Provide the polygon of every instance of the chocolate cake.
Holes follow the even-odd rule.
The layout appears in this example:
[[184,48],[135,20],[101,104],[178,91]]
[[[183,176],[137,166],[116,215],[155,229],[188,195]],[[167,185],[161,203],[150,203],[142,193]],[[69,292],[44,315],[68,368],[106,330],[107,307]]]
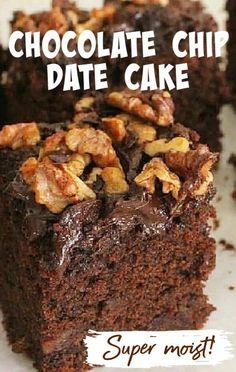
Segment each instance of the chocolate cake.
[[[154,30],[156,37],[157,53],[157,57],[151,58],[149,62],[169,64],[188,63],[189,67],[189,76],[190,88],[180,91],[173,91],[173,97],[176,108],[176,119],[182,123],[185,124],[198,131],[203,142],[209,144],[211,148],[219,150],[220,146],[219,139],[221,135],[218,116],[225,97],[227,101],[228,93],[224,77],[219,65],[220,60],[215,58],[189,58],[188,56],[183,59],[176,58],[172,50],[172,41],[175,33],[181,30],[188,32],[196,31],[213,32],[217,31],[217,25],[214,19],[211,15],[206,13],[201,3],[197,1],[181,0],[139,0],[121,1],[117,0],[112,2],[117,5],[117,11],[114,16],[112,21],[112,25],[107,27],[107,32],[112,38],[112,32],[120,30],[126,30],[133,31],[138,30],[145,31]],[[117,64],[114,60],[114,77],[119,77],[125,67],[123,62]],[[148,63],[147,59],[137,58],[136,62],[140,65]],[[184,50],[188,50],[188,45],[183,44]]]
[[[4,87],[7,98],[7,122],[29,121],[34,120],[49,122],[53,122],[62,121],[72,117],[74,104],[82,92],[63,92],[63,88],[61,84],[56,90],[48,91],[46,66],[53,62],[58,63],[64,68],[66,64],[75,62],[82,63],[81,58],[70,59],[66,59],[60,51],[57,60],[53,61],[43,56],[40,58],[27,58],[23,57],[18,59],[12,57],[9,61],[7,84]],[[68,30],[73,30],[79,33],[84,29],[90,29],[95,31],[103,26],[103,24],[110,15],[109,11],[110,7],[107,5],[107,13],[105,9],[101,15],[98,10],[90,13],[77,9],[74,4],[66,0],[52,0],[52,11],[47,11],[29,16],[20,11],[15,13],[14,19],[12,23],[12,31],[21,30],[25,32],[30,31],[40,31],[42,37],[49,29],[54,29],[61,35]]]
[[228,0],[227,3],[227,9],[229,13],[229,17],[227,25],[230,36],[229,42],[228,45],[228,60],[227,75],[231,89],[234,99],[234,103],[236,106],[236,75],[235,71],[236,71],[235,67],[236,63],[236,1],[234,0]]
[[206,145],[199,144],[199,135],[173,120],[173,103],[168,92],[159,91],[147,94],[125,91],[112,91],[106,95],[85,96],[76,103],[76,114],[71,124],[18,124],[6,126],[0,132],[0,238],[0,300],[4,315],[6,329],[14,350],[27,353],[34,359],[36,368],[42,372],[79,371],[85,368],[86,351],[82,340],[90,329],[99,331],[144,330],[177,330],[201,328],[213,309],[203,291],[205,283],[215,264],[215,241],[210,236],[209,218],[216,216],[210,202],[215,193],[211,170],[219,155],[210,152]]
[[0,43],[0,118],[1,122],[4,122],[5,118],[5,106],[6,108],[4,93],[3,85],[1,83],[3,80],[3,73],[6,69],[6,54],[3,49]]
[[[21,12],[17,12],[12,23],[13,30],[32,31],[40,31],[42,36],[50,28],[55,29],[61,34],[68,30],[75,30],[78,34],[85,29],[90,29],[95,32],[104,30],[106,46],[111,46],[114,31],[147,31],[154,30],[156,35],[157,57],[148,59],[139,58],[135,60],[128,58],[121,60],[104,58],[108,66],[109,78],[109,86],[116,89],[118,84],[124,84],[124,71],[129,63],[136,62],[141,65],[152,62],[156,64],[176,64],[185,62],[189,64],[190,88],[177,92],[173,92],[173,96],[176,107],[176,119],[182,123],[187,124],[200,133],[203,143],[208,143],[212,149],[220,149],[219,141],[221,134],[219,126],[218,114],[227,92],[224,76],[219,67],[220,59],[210,58],[191,58],[180,59],[175,56],[172,50],[172,40],[175,33],[180,30],[191,31],[217,31],[217,25],[212,16],[207,14],[199,2],[186,0],[154,1],[145,0],[117,1],[109,2],[104,8],[90,12],[82,12],[66,0],[54,0],[52,11],[28,16]],[[46,65],[51,61],[44,57],[33,59],[23,57],[19,59],[12,59],[9,68],[6,88],[8,97],[8,122],[29,121],[33,120],[50,122],[61,121],[72,118],[73,113],[73,105],[83,91],[63,92],[61,86],[55,91],[47,91]],[[68,60],[61,53],[55,61],[63,67],[68,63],[83,63],[82,58],[78,57]],[[96,55],[90,62],[94,63],[98,62]],[[138,53],[141,57],[141,49]]]

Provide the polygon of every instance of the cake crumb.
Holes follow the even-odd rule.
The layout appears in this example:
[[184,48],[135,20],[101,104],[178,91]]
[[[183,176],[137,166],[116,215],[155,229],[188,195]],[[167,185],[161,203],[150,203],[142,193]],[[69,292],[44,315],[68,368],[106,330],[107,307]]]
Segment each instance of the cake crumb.
[[214,231],[218,229],[220,226],[220,220],[216,218],[213,220],[213,229]]
[[221,239],[219,242],[219,244],[220,244],[224,247],[223,250],[226,251],[236,251],[236,249],[234,245],[230,243],[228,243],[225,239]]
[[235,287],[234,286],[230,286],[227,288],[231,291],[235,290]]
[[236,167],[236,154],[232,153],[229,158],[228,161],[229,164],[231,164]]
[[218,202],[222,201],[222,196],[220,195],[216,198],[216,202]]
[[[235,168],[236,166],[236,154],[232,153],[229,158],[228,161],[228,163],[234,166]],[[235,188],[231,195],[233,199],[235,199],[236,201],[236,186],[235,184]]]
[[236,188],[232,193],[231,195],[234,200],[236,200]]

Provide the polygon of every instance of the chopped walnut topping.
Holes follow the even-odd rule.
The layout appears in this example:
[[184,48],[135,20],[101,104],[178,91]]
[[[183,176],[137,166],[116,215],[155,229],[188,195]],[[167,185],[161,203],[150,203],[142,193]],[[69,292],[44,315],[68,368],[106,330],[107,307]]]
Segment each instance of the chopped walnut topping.
[[114,141],[119,142],[121,142],[125,137],[127,133],[126,131],[125,124],[124,120],[118,117],[109,117],[107,118],[103,118],[102,121],[104,127],[108,133],[112,137]]
[[165,154],[165,160],[168,166],[176,173],[185,180],[183,188],[194,197],[202,195],[206,193],[211,182],[212,182],[213,178],[211,171],[211,169],[217,160],[218,158],[218,154],[211,153],[206,145],[198,145],[196,149],[189,151],[185,153],[178,152],[174,153],[170,152]]
[[200,187],[195,191],[194,192],[194,196],[201,196],[206,194],[209,186],[213,181],[213,174],[211,172],[207,172],[209,173],[207,174],[205,179],[202,183]]
[[189,151],[190,147],[189,141],[186,138],[182,137],[176,137],[169,141],[166,139],[160,139],[150,143],[146,144],[144,150],[146,154],[152,157],[157,155],[166,153],[170,151],[177,152],[181,152],[185,153]]
[[164,7],[168,5],[169,4],[169,0],[121,0],[124,2],[130,2],[134,4],[135,5],[146,5],[150,4],[157,5],[159,4]]
[[102,8],[100,9],[93,9],[90,13],[91,17],[99,19],[108,20],[112,19],[113,16],[116,12],[116,8],[113,4],[109,3]]
[[102,171],[102,169],[98,167],[94,167],[88,177],[86,181],[86,184],[91,185],[92,185],[97,181],[97,177],[101,175]]
[[73,26],[75,28],[79,22],[79,14],[76,12],[72,10],[69,10],[66,12],[69,23],[71,23]]
[[53,1],[51,10],[40,13],[40,18],[36,15],[27,15],[22,12],[17,12],[13,24],[13,30],[17,30],[20,29],[24,31],[33,31],[31,32],[39,31],[43,35],[50,30],[55,30],[62,36],[67,31],[73,29],[77,32],[78,36],[83,30],[90,30],[94,32],[100,31],[105,23],[109,20],[111,20],[116,11],[116,7],[111,4],[106,4],[102,9],[95,9],[88,13],[86,19],[81,18],[81,12],[72,4],[62,0],[60,1]]
[[[36,202],[46,206],[52,213],[59,213],[69,205],[84,200],[96,198],[95,190],[98,195],[104,192],[110,195],[115,194],[123,194],[129,192],[129,183],[134,183],[143,188],[149,193],[154,194],[157,178],[161,184],[163,194],[171,194],[177,201],[174,210],[184,204],[186,200],[204,195],[211,190],[210,185],[213,180],[211,169],[219,156],[210,152],[207,146],[198,144],[198,137],[196,133],[186,129],[179,124],[175,124],[166,130],[160,130],[162,134],[161,138],[157,139],[157,129],[153,124],[170,125],[173,111],[171,98],[169,92],[159,92],[144,94],[125,90],[124,92],[114,92],[109,94],[106,99],[111,105],[120,108],[120,111],[106,105],[101,96],[97,97],[84,97],[76,103],[76,109],[79,120],[72,129],[69,125],[66,130],[58,131],[46,139],[40,151],[39,159],[31,158],[24,162],[20,170],[24,180],[30,186],[35,194]],[[6,126],[0,133],[0,146],[16,148],[23,146],[36,144],[40,139],[38,126],[34,123]],[[142,172],[137,175],[141,166],[146,160],[148,154],[152,159],[144,166]],[[112,144],[112,139],[118,149],[119,159]]]
[[93,97],[83,97],[76,103],[75,108],[74,124],[70,125],[70,127],[74,127],[81,126],[81,122],[84,120],[89,119],[96,120],[98,119],[98,115],[97,114],[94,110],[94,106],[95,98]]
[[32,184],[35,173],[36,170],[38,165],[38,161],[36,158],[32,157],[30,157],[24,162],[20,169],[20,171],[22,174],[25,182],[29,185],[31,185]]
[[77,152],[82,155],[87,153],[92,155],[94,161],[99,167],[116,166],[119,162],[115,151],[112,146],[112,142],[110,137],[104,132],[100,130],[96,130],[93,128],[74,128],[69,131],[66,136],[66,143],[69,149],[74,152]]
[[65,142],[65,138],[66,132],[64,131],[58,131],[52,135],[48,137],[47,137],[41,150],[40,151],[40,158],[59,151],[65,152],[67,151]]
[[174,136],[182,137],[186,138],[189,142],[195,143],[199,142],[200,138],[200,135],[196,132],[191,129],[186,127],[179,123],[174,123],[174,124],[172,127],[172,131]]
[[199,171],[204,164],[209,161],[209,156],[213,156],[215,158],[215,154],[211,154],[207,146],[203,145],[198,145],[197,148],[186,153],[180,153],[182,152],[174,153],[170,152],[165,154],[165,161],[170,168],[176,173],[185,179],[187,179],[190,175],[194,177],[199,174]]
[[154,141],[156,137],[156,130],[152,126],[144,124],[142,122],[135,120],[133,122],[132,120],[128,126],[128,129],[132,132],[133,132],[138,135],[138,139],[137,143],[141,145],[142,144],[149,142]]
[[14,22],[12,27],[13,31],[19,30],[30,31],[34,32],[37,31],[37,28],[34,21],[33,20],[30,16],[21,11],[18,11],[15,13],[15,17]]
[[33,123],[24,123],[4,126],[2,130],[0,132],[0,147],[8,147],[13,149],[14,150],[25,147],[29,147],[34,146],[40,142],[40,132],[36,123],[32,122]]
[[179,178],[176,174],[172,173],[166,165],[161,158],[154,158],[144,166],[143,170],[135,179],[136,184],[146,189],[150,193],[155,193],[155,179],[158,178],[162,182],[163,188],[162,187],[163,193],[167,193],[171,192],[174,198],[178,200],[178,194],[181,187],[181,183]]
[[79,178],[67,169],[67,165],[59,164],[53,164],[46,156],[42,161],[38,163],[34,170],[34,174],[29,177],[29,173],[24,171],[30,164],[24,163],[21,169],[22,175],[26,182],[30,182],[32,189],[35,193],[35,198],[37,203],[44,205],[53,213],[61,213],[65,207],[76,202],[88,199],[94,199],[96,196],[92,190]]
[[74,153],[76,154],[71,155],[67,164],[66,165],[68,170],[78,177],[82,175],[86,166],[90,163],[91,159],[89,155],[87,154],[82,155],[78,154]]
[[13,31],[18,30],[24,30],[25,32],[29,31],[33,32],[40,31],[42,35],[48,31],[52,29],[56,30],[61,36],[68,30],[68,26],[69,22],[67,20],[65,15],[64,15],[61,7],[57,5],[54,5],[50,12],[42,12],[40,20],[38,23],[34,16],[27,15],[22,12],[16,12],[15,17],[13,24]]
[[194,193],[195,196],[201,196],[205,194],[206,194],[207,191],[209,186],[213,181],[213,175],[211,171],[212,168],[216,160],[213,158],[209,160],[204,164],[203,165],[200,170],[200,174],[203,180],[201,185],[200,186]]
[[[216,160],[216,157],[214,156],[210,158],[209,159],[209,160],[203,164],[200,170],[200,174],[203,179],[206,179],[209,175],[209,173],[213,166]],[[210,156],[210,151],[209,154]]]
[[151,126],[151,123],[147,124],[144,124],[144,122],[133,115],[127,114],[128,113],[123,113],[121,114],[116,115],[116,118],[120,119],[124,123],[124,127],[126,128],[126,135],[128,134],[127,132],[132,133],[134,133],[137,137],[137,143],[141,145],[147,142],[155,141],[156,137],[156,129]]
[[128,192],[129,188],[129,187],[125,179],[125,175],[124,174],[119,168],[113,167],[107,167],[102,170],[101,175],[102,178],[105,183],[105,192],[109,194],[119,194]]
[[[66,144],[69,149],[74,152],[76,152],[80,143],[82,134],[83,134],[84,130],[84,128],[74,128],[70,130],[67,132],[65,140],[66,140]],[[87,130],[85,133],[87,136],[88,138]],[[86,128],[86,130],[89,129],[91,128]]]
[[[173,115],[174,107],[173,102],[168,92],[162,92],[158,92],[151,95],[148,100],[142,93],[135,94],[134,92],[126,90],[122,91],[109,93],[107,97],[107,103],[113,106],[121,109],[128,113],[133,114],[145,120],[147,120],[161,126],[168,126],[173,123]],[[168,94],[168,98],[166,94],[166,93]]]
[[169,93],[170,92],[163,91],[165,92],[160,92],[153,94],[151,98],[153,106],[157,111],[157,116],[156,123],[157,125],[165,127],[171,124],[173,124],[174,120],[173,116],[174,110],[174,105],[171,97]]
[[38,26],[38,30],[43,34],[52,29],[57,31],[59,35],[63,35],[68,29],[68,23],[66,18],[62,10],[59,6],[54,6],[50,12],[46,12],[44,13],[40,22]]
[[95,100],[95,98],[93,97],[91,97],[87,96],[89,97],[84,97],[82,98],[78,101],[77,102],[75,106],[75,111],[78,113],[84,110],[85,109],[91,109],[93,107]]
[[106,4],[103,8],[99,9],[94,9],[90,12],[90,16],[91,18],[87,21],[83,23],[79,23],[76,28],[76,31],[78,35],[85,30],[90,30],[94,32],[97,32],[101,30],[105,22],[111,19],[115,13],[116,12],[116,8],[111,4]]
[[94,33],[100,31],[102,28],[103,24],[103,20],[98,18],[99,19],[94,18],[90,18],[89,20],[83,23],[81,23],[77,24],[76,28],[76,32],[78,36],[84,31],[86,30],[90,30],[94,32]]

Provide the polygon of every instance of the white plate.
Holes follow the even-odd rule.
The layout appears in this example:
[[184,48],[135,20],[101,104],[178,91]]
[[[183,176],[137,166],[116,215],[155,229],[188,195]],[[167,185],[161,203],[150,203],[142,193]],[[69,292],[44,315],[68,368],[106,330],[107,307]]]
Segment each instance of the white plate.
[[[232,332],[231,340],[236,350],[236,290],[229,290],[230,285],[236,287],[236,252],[223,251],[223,247],[218,244],[217,251],[217,267],[210,279],[206,288],[206,292],[209,296],[211,302],[217,307],[217,311],[212,314],[205,328],[208,329],[219,329]],[[223,141],[224,151],[221,160],[220,167],[215,177],[218,185],[218,195],[222,197],[221,201],[215,203],[220,220],[220,227],[214,234],[217,241],[223,238],[236,245],[236,202],[232,199],[231,195],[236,177],[236,172],[233,172],[233,168],[227,162],[230,154],[235,152],[236,134],[236,116],[231,107],[224,107],[221,114],[222,122],[222,126],[225,136]],[[8,345],[6,338],[5,332],[0,325],[0,372],[34,372],[31,361],[22,355],[14,354]],[[11,16],[13,9],[23,8],[29,12],[44,9],[49,7],[50,1],[48,0],[11,0],[0,0],[0,13],[2,17],[0,28],[0,37],[4,39],[6,45],[9,30],[7,24]],[[224,11],[225,0],[203,1],[206,6],[216,17],[220,25],[221,30],[225,30],[225,24],[226,14]],[[235,372],[236,358],[215,367],[198,367],[197,371],[202,372],[222,372]],[[197,367],[180,367],[176,368],[169,368],[168,371],[172,372],[195,372]],[[92,6],[98,6],[98,0],[80,0],[80,4],[89,4]],[[103,369],[99,369],[100,372],[112,372],[113,370]],[[167,371],[163,368],[158,368],[158,372]]]

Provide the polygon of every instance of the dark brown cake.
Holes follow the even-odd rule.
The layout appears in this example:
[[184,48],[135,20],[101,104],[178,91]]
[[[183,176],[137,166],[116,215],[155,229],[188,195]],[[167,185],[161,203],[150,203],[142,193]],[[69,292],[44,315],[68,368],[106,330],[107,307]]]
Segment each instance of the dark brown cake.
[[1,122],[4,122],[5,118],[5,109],[6,107],[4,93],[3,85],[1,83],[3,80],[3,72],[5,71],[6,67],[6,54],[3,49],[0,43],[0,118]]
[[211,169],[218,156],[210,152],[207,146],[198,143],[199,135],[177,123],[173,125],[173,104],[168,92],[156,92],[144,95],[138,92],[111,92],[108,96],[85,97],[77,103],[75,120],[69,127],[62,124],[18,124],[4,127],[0,133],[0,255],[0,299],[5,318],[5,325],[14,350],[27,352],[34,360],[39,372],[79,372],[84,366],[86,352],[82,341],[88,330],[166,330],[197,329],[202,327],[213,308],[203,293],[204,285],[215,265],[215,241],[209,236],[210,228],[207,221],[216,214],[210,202],[215,193]]
[[233,96],[233,100],[235,105],[236,105],[236,55],[236,1],[234,0],[228,0],[227,3],[227,9],[229,13],[229,17],[227,25],[230,36],[229,42],[228,45],[228,60],[227,75]]
[[[176,108],[176,119],[182,123],[185,124],[198,131],[203,142],[209,144],[211,148],[219,150],[219,139],[221,135],[218,116],[224,100],[228,95],[228,93],[223,74],[220,70],[220,60],[215,58],[188,58],[180,59],[175,56],[172,50],[172,42],[174,34],[181,30],[188,32],[196,31],[213,32],[217,31],[217,25],[213,17],[206,13],[201,3],[197,1],[182,0],[156,1],[140,0],[121,1],[117,0],[112,2],[118,7],[112,22],[112,26],[107,26],[107,31],[111,39],[113,31],[124,30],[134,31],[137,30],[145,31],[154,30],[157,40],[157,57],[149,59],[151,62],[169,64],[188,63],[189,67],[189,76],[190,88],[180,91],[173,91],[173,97]],[[117,63],[114,60],[114,78],[120,76],[129,61],[125,63]],[[136,62],[140,65],[144,63],[148,63],[146,59],[138,58]],[[184,49],[188,49],[188,45],[184,45]]]
[[[50,63],[58,63],[64,69],[68,63],[88,63],[88,61],[83,61],[81,57],[77,56],[68,60],[61,51],[54,61],[43,56],[39,58],[27,58],[23,57],[19,59],[11,58],[9,62],[8,77],[5,87],[8,103],[7,105],[8,109],[7,122],[30,121],[34,120],[48,122],[57,122],[73,118],[73,108],[76,101],[83,93],[83,89],[76,92],[63,92],[63,88],[62,83],[57,89],[52,91],[48,91],[46,66]],[[48,30],[54,29],[62,36],[67,30],[72,30],[79,34],[85,29],[89,29],[96,32],[102,29],[115,10],[113,6],[108,5],[101,10],[94,10],[89,13],[78,9],[73,3],[68,0],[52,0],[52,10],[31,15],[27,15],[20,11],[15,13],[12,23],[12,30],[33,31],[31,32],[40,31],[42,37]],[[93,62],[96,62],[96,55]],[[73,41],[71,47],[73,49]],[[22,93],[25,91],[27,94]]]
[[[42,34],[50,28],[55,29],[62,34],[67,30],[74,30],[79,33],[86,28],[95,31],[104,30],[107,47],[111,44],[113,32],[122,30],[137,31],[154,30],[157,37],[156,43],[158,56],[149,60],[157,64],[174,64],[186,62],[189,64],[190,88],[173,94],[174,101],[176,106],[176,119],[182,123],[189,125],[200,133],[203,142],[208,144],[214,149],[219,149],[219,142],[220,134],[218,115],[225,96],[228,94],[223,74],[220,70],[218,58],[197,58],[181,60],[174,56],[172,49],[172,40],[175,33],[180,30],[191,31],[217,31],[217,26],[211,15],[206,14],[199,2],[184,0],[170,0],[168,5],[164,6],[162,1],[152,4],[147,0],[143,1],[114,1],[113,5],[107,4],[105,8],[89,13],[79,11],[66,0],[54,0],[52,11],[28,16],[21,12],[16,13],[12,24],[13,30],[34,31],[39,30]],[[82,91],[62,93],[62,86],[52,92],[47,90],[46,66],[50,61],[43,57],[32,60],[23,58],[19,59],[12,59],[9,68],[7,85],[8,105],[8,121],[13,122],[34,120],[50,122],[61,121],[72,118],[73,112],[73,105]],[[109,86],[117,88],[117,84],[124,83],[124,70],[131,61],[129,58],[121,61],[116,59],[112,60],[107,58],[109,77]],[[79,57],[69,61],[60,54],[55,62],[63,66],[68,63],[84,63]],[[137,58],[138,64],[148,63],[148,59]],[[96,55],[91,63],[97,61]]]

